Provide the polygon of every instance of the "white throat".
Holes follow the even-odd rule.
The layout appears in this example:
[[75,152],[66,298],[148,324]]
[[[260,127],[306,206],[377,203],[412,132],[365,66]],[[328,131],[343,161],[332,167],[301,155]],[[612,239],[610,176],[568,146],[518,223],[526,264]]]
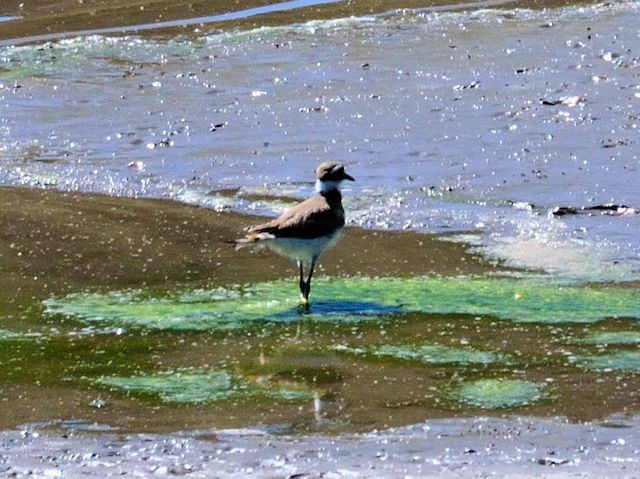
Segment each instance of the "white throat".
[[340,186],[342,181],[323,181],[317,178],[315,185],[315,189],[317,193],[325,193],[332,190],[340,190]]

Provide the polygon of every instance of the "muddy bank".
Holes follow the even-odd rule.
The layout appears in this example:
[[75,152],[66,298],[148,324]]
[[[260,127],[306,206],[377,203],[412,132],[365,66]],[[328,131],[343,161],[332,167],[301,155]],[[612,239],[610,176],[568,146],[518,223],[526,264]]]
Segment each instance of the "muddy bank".
[[[295,276],[295,268],[293,263],[267,251],[235,250],[232,241],[243,235],[244,228],[259,222],[260,218],[228,212],[219,212],[164,200],[147,200],[19,188],[0,188],[0,221],[4,226],[0,234],[1,275],[0,280],[0,301],[6,304],[32,302],[56,294],[81,290],[103,290],[140,287],[166,289],[185,284],[204,287],[272,280]],[[486,271],[490,267],[465,251],[466,245],[440,241],[433,236],[408,232],[380,231],[347,228],[337,248],[326,254],[318,275],[405,276],[427,274],[471,274]]]
[[196,478],[237,477],[309,478],[334,477],[484,477],[609,477],[626,478],[637,477],[640,472],[639,418],[614,418],[604,423],[570,424],[559,418],[548,420],[520,417],[496,419],[479,418],[432,420],[413,426],[361,435],[288,437],[255,430],[214,430],[172,435],[94,435],[24,426],[22,431],[0,433],[0,472],[10,477],[138,477],[176,475]]

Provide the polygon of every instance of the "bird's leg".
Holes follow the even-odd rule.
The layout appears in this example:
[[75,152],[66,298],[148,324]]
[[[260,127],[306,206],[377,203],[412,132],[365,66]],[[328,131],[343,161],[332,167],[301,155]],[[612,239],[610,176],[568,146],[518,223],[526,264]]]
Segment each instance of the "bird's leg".
[[305,291],[303,294],[304,298],[308,303],[308,300],[310,292],[310,285],[317,257],[318,256],[314,256],[312,259],[308,276],[305,285]]
[[304,276],[303,265],[302,261],[298,261],[299,271],[299,284],[301,295],[302,297],[306,299],[305,295],[306,285],[304,280]]

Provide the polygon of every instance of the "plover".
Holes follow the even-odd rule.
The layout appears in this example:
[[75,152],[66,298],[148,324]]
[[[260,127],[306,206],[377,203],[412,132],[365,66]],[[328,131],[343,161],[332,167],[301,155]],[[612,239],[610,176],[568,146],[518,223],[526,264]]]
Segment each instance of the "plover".
[[[322,253],[336,242],[345,223],[345,218],[340,187],[344,180],[354,181],[354,178],[347,174],[343,165],[333,160],[321,164],[316,170],[316,195],[307,199],[285,212],[277,219],[249,228],[247,236],[237,241],[238,246],[254,243],[264,244],[277,253],[297,261],[299,269],[299,284],[302,301],[308,305],[311,279],[317,262]],[[305,279],[305,267],[309,268]]]

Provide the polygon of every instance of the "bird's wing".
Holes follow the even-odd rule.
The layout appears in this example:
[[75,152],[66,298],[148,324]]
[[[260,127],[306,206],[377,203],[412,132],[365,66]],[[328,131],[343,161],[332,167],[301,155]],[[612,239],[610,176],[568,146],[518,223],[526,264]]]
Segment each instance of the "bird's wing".
[[284,213],[278,218],[267,223],[250,228],[249,233],[254,234],[266,233],[278,237],[314,238],[327,235],[344,226],[344,214],[342,209],[332,210],[326,199],[320,195],[309,198]]

